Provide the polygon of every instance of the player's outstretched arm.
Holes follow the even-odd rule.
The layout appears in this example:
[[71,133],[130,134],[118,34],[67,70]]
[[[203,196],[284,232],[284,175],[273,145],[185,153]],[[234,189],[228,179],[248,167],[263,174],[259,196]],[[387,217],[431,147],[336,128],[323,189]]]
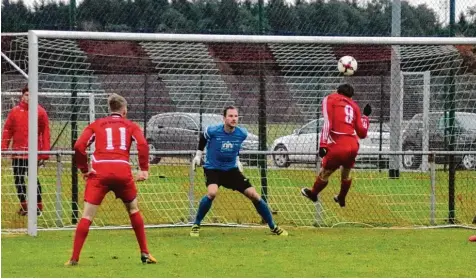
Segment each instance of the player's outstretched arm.
[[193,166],[194,171],[198,165],[199,166],[200,166],[204,148],[205,148],[207,141],[205,133],[201,133],[198,145],[196,154],[192,162]]
[[149,168],[149,147],[147,141],[142,132],[141,128],[137,125],[135,125],[135,127],[132,133],[132,137],[136,142],[138,153],[139,167],[141,171],[143,171],[148,172]]
[[90,139],[92,139],[94,134],[94,132],[90,125],[85,128],[85,129],[79,138],[76,142],[74,146],[75,153],[74,157],[76,164],[76,165],[80,171],[84,174],[88,173],[88,168],[87,155],[86,150],[89,144]]
[[243,173],[243,165],[240,160],[238,155],[236,158],[237,164],[237,168],[238,166],[239,171]]
[[360,110],[356,105],[356,117],[357,115],[355,122],[355,130],[359,138],[364,139],[367,135],[367,134],[369,126],[369,119],[368,117],[371,113],[371,107],[368,103],[364,108],[363,114],[362,116]]
[[321,127],[320,139],[319,144],[319,155],[321,158],[325,156],[327,152],[327,144],[329,136],[329,134],[332,129],[333,123],[332,124],[333,119],[333,115],[334,113],[333,108],[332,99],[327,96],[323,99],[322,104],[322,114],[324,119],[323,123],[323,127]]
[[[46,110],[43,109],[45,108],[39,107],[39,120],[38,118],[39,126],[39,133],[41,136],[42,140],[42,144],[41,151],[50,151],[51,148],[50,143],[50,134],[49,119]],[[45,160],[49,159],[49,155],[43,154],[38,156],[40,160]]]

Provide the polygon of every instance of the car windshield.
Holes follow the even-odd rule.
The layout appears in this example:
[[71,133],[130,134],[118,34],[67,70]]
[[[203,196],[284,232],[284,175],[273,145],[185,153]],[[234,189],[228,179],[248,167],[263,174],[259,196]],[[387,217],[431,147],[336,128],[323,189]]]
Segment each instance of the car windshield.
[[459,127],[460,125],[463,129],[468,130],[476,130],[476,114],[471,114],[467,113],[469,114],[457,114],[456,117]]

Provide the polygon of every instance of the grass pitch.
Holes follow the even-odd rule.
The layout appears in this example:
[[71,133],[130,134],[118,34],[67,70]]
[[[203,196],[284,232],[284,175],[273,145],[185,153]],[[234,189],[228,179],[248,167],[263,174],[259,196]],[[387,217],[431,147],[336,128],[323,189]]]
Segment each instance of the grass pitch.
[[30,237],[23,235],[2,235],[2,277],[212,277],[475,277],[474,259],[476,259],[476,243],[466,240],[475,231],[460,229],[401,230],[342,228],[327,229],[305,228],[288,228],[290,237],[278,237],[270,234],[267,229],[255,228],[229,228],[203,227],[199,238],[188,237],[189,228],[159,229],[148,229],[147,233],[150,251],[160,262],[155,265],[142,265],[140,261],[137,244],[132,230],[91,230],[83,250],[79,266],[65,268],[63,264],[70,257],[72,244],[73,231],[60,231],[40,232],[38,237]]

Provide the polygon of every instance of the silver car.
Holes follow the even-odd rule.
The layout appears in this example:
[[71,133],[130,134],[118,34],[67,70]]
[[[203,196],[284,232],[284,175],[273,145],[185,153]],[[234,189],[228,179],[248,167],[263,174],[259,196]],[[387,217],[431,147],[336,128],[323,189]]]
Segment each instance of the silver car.
[[[180,150],[196,150],[198,144],[199,132],[204,130],[206,127],[223,123],[223,118],[221,115],[204,113],[200,115],[199,113],[172,112],[168,113],[163,113],[152,116],[148,122],[146,134],[150,151],[161,150],[159,151]],[[258,150],[259,145],[258,140],[258,136],[249,133],[247,138],[242,145],[242,150]],[[240,160],[249,164],[257,161],[256,156],[240,154]],[[159,156],[151,154],[149,159],[150,163],[158,163],[161,159]],[[201,122],[201,130],[199,128]]]
[[[318,138],[321,134],[317,132],[317,120],[312,120],[300,128],[295,130],[292,134],[281,137],[275,140],[272,145],[270,150],[279,151],[302,152],[310,153],[305,155],[273,155],[274,164],[279,167],[288,167],[292,163],[316,163],[316,147]],[[359,153],[366,152],[372,152],[379,151],[380,147],[380,130],[379,123],[371,123],[369,132],[366,138],[359,141],[360,145]],[[383,168],[388,168],[388,156],[384,155],[379,159],[379,155],[366,155],[360,154],[357,158],[358,163],[365,163],[376,164]],[[383,122],[382,131],[382,151],[389,151],[389,144],[390,128]],[[323,119],[319,119],[319,127],[323,127]]]

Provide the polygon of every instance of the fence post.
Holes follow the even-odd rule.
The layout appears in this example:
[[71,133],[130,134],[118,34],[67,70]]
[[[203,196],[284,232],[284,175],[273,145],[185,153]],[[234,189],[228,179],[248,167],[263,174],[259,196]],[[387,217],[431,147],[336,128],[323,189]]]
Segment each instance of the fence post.
[[435,217],[436,205],[436,172],[435,157],[435,153],[434,155],[433,153],[428,156],[428,160],[430,165],[430,182],[431,186],[430,199],[430,224],[432,225],[436,225]]
[[56,220],[56,224],[59,228],[64,226],[62,219],[62,200],[61,195],[62,195],[61,191],[62,187],[62,167],[61,152],[60,152],[56,154],[57,167],[56,168],[56,200],[55,204]]
[[189,216],[188,220],[190,224],[191,223],[194,222],[196,211],[195,213],[194,202],[194,184],[195,172],[193,168],[194,166],[193,159],[194,155],[195,154],[191,153],[191,162],[189,172],[189,189],[188,193],[189,205]]

